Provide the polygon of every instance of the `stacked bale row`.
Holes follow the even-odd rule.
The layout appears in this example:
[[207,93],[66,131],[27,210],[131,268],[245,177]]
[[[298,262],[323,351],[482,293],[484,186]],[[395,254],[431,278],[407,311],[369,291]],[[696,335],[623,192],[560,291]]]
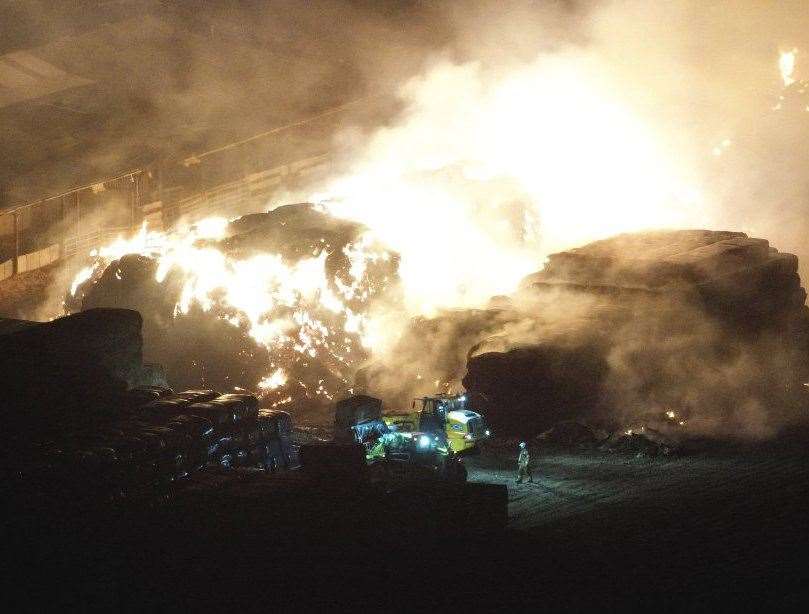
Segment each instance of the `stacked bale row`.
[[83,428],[81,420],[66,424],[49,439],[32,444],[18,466],[22,468],[16,475],[24,489],[42,493],[60,492],[79,497],[120,497],[148,491],[212,464],[224,466],[251,466],[272,470],[289,467],[296,461],[291,445],[291,419],[287,413],[259,408],[257,398],[251,394],[222,394],[209,390],[194,390],[175,394],[169,389],[142,387],[129,391],[130,403],[126,409],[100,424],[95,421]]
[[257,466],[272,470],[282,467],[287,468],[294,462],[290,443],[292,418],[286,412],[259,408],[257,398],[251,394],[219,394],[212,391],[203,390],[186,392],[153,401],[142,408],[142,415],[158,420],[168,419],[185,423],[206,425],[200,441],[206,444],[206,461],[227,466]]
[[807,398],[803,384],[809,376],[809,313],[795,255],[779,252],[766,241],[737,232],[683,230],[625,234],[550,256],[543,270],[526,278],[512,302],[531,334],[514,338],[504,348],[485,343],[469,358],[464,383],[468,391],[491,410],[488,417],[505,431],[522,432],[528,423],[537,431],[560,419],[588,419],[610,428],[656,424],[694,435],[768,437],[802,417]]
[[498,436],[530,437],[541,433],[560,420],[586,421],[608,431],[625,431],[640,425],[670,431],[673,436],[767,438],[805,422],[809,393],[809,313],[795,255],[777,251],[768,241],[736,232],[685,230],[624,234],[550,256],[542,271],[527,276],[513,295],[494,297],[487,309],[443,311],[435,317],[414,320],[386,361],[362,369],[356,386],[394,406],[404,406],[410,399],[445,388],[465,388],[473,408],[483,413]]
[[96,309],[45,323],[22,323],[15,321],[2,327],[6,334],[0,334],[0,388],[2,392],[0,419],[8,436],[16,440],[34,436],[57,420],[68,420],[98,414],[103,417],[111,407],[118,406],[128,387],[145,383],[142,357],[141,316],[135,311],[116,309]]

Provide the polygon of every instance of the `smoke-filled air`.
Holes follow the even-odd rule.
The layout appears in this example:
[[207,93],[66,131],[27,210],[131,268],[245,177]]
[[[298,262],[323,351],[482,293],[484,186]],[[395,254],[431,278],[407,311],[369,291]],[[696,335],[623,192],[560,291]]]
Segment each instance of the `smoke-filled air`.
[[[66,291],[67,311],[103,305],[132,306],[144,314],[146,349],[174,379],[190,386],[247,387],[291,411],[323,406],[346,394],[365,390],[396,406],[421,393],[467,390],[502,432],[535,421],[537,430],[553,419],[582,417],[620,428],[695,429],[699,432],[768,436],[795,419],[806,371],[805,313],[794,252],[804,268],[809,258],[804,242],[809,192],[799,173],[809,160],[809,99],[804,78],[809,64],[809,20],[800,2],[596,2],[512,3],[489,20],[483,10],[471,10],[456,19],[451,43],[419,51],[418,69],[390,87],[397,111],[379,126],[346,125],[329,137],[338,160],[329,176],[238,220],[209,219],[166,234],[147,228],[98,250]],[[780,298],[762,308],[755,284],[776,284]],[[387,82],[364,57],[362,70],[370,81]],[[781,396],[774,398],[764,382],[776,382]],[[521,373],[522,391],[507,382]]]
[[809,0],[0,0],[0,462],[5,513],[2,546],[20,594],[2,594],[28,611],[121,610],[249,612],[342,610],[635,612],[808,612],[809,461]]

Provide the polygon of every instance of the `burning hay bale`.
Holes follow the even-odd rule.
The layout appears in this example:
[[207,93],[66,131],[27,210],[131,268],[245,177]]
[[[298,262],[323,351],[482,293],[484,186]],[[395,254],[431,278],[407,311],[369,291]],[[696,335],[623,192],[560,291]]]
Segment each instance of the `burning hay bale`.
[[682,300],[688,300],[722,322],[755,331],[781,324],[784,318],[794,319],[805,303],[806,295],[797,273],[798,261],[794,255],[780,253],[764,239],[749,238],[742,232],[694,231],[675,231],[629,234],[598,242],[567,252],[551,255],[545,269],[523,281],[523,288],[540,292],[547,286],[567,285],[587,292],[608,291],[629,291],[648,292],[650,297],[660,293]]
[[536,435],[555,422],[572,417],[582,419],[592,418],[592,411],[599,401],[599,384],[609,368],[598,351],[587,345],[568,347],[545,343],[531,347],[521,347],[502,352],[488,352],[470,357],[467,373],[463,380],[474,406],[483,410],[494,432],[506,434],[525,434]]
[[[754,436],[768,435],[803,403],[803,382],[809,373],[809,318],[794,256],[777,252],[763,240],[736,233],[702,231],[675,231],[623,235],[550,257],[545,270],[525,280],[521,293],[523,304],[546,306],[535,318],[552,315],[535,347],[523,351],[546,368],[575,347],[591,360],[541,376],[553,390],[554,383],[576,399],[563,399],[540,392],[538,405],[546,415],[556,408],[574,415],[629,422],[656,408],[672,408],[687,416],[690,430]],[[465,382],[471,391],[482,390],[496,405],[513,396],[513,386],[526,386],[508,375],[518,365],[505,354],[473,356]],[[486,362],[498,357],[506,362],[497,385],[488,384]],[[556,302],[569,313],[555,316],[547,302]]]
[[96,262],[80,276],[65,304],[72,311],[101,306],[125,307],[138,310],[144,317],[144,337],[151,359],[165,365],[168,380],[178,387],[242,388],[260,391],[270,404],[281,407],[295,401],[298,409],[323,407],[352,386],[354,369],[367,358],[365,317],[373,302],[396,283],[397,257],[373,242],[361,225],[333,218],[311,204],[282,206],[268,213],[253,214],[220,225],[203,224],[178,236],[143,233],[141,237],[100,254]]
[[431,318],[421,317],[413,319],[393,350],[389,359],[381,359],[364,366],[358,371],[355,382],[359,390],[368,390],[384,399],[391,407],[407,408],[415,396],[432,393],[455,381],[459,380],[465,370],[469,355],[479,347],[481,339],[490,339],[519,318],[512,310],[501,309],[444,311]]

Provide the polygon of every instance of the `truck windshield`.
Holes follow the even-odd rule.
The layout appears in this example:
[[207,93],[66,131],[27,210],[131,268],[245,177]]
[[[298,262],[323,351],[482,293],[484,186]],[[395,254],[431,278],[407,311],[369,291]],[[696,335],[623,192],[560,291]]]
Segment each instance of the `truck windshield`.
[[485,429],[481,418],[471,418],[467,423],[467,428],[468,432],[474,435],[482,434]]

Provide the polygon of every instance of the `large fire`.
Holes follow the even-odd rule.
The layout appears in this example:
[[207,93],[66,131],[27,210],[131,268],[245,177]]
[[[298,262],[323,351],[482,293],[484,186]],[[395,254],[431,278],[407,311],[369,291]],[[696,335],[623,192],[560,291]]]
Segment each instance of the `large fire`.
[[[119,240],[93,253],[94,262],[77,274],[69,293],[74,297],[124,254],[139,254],[156,260],[155,282],[163,283],[171,272],[181,272],[182,285],[172,316],[183,317],[193,309],[213,310],[227,323],[247,330],[251,338],[274,354],[291,353],[303,360],[327,355],[330,362],[354,368],[371,353],[381,355],[410,315],[432,315],[439,309],[483,306],[491,296],[511,292],[525,275],[539,269],[548,253],[621,232],[689,225],[706,199],[695,180],[658,130],[611,88],[601,66],[589,58],[563,54],[546,57],[504,75],[490,75],[481,65],[440,63],[401,90],[405,110],[395,126],[379,130],[356,147],[347,169],[309,194],[324,214],[360,224],[367,230],[341,249],[348,263],[347,275],[334,277],[326,270],[330,248],[325,244],[293,262],[277,253],[226,253],[219,244],[228,234],[229,220],[214,217],[172,233],[153,232],[144,226],[134,237]],[[369,283],[368,267],[388,260],[397,252],[402,304],[373,309],[371,303],[380,290]],[[279,358],[255,384],[261,391],[282,391],[291,384],[287,365]],[[781,54],[778,64],[785,87],[794,82],[796,50]],[[332,397],[336,391],[324,379],[305,386],[311,394]],[[719,156],[731,143],[727,138],[712,153]],[[337,378],[349,388],[348,369]],[[324,312],[336,317],[324,322]]]
[[321,195],[332,213],[367,224],[384,243],[403,255],[400,271],[410,312],[431,314],[438,307],[478,306],[493,295],[511,291],[524,275],[538,269],[547,253],[618,233],[656,227],[682,226],[702,196],[654,127],[634,112],[607,83],[600,67],[585,57],[544,56],[528,66],[504,75],[490,75],[478,64],[439,63],[423,77],[408,84],[401,93],[407,109],[398,125],[377,132],[357,155],[351,171],[328,184]]
[[[255,384],[263,392],[278,390],[289,383],[288,367],[291,361],[318,360],[321,365],[335,365],[330,374],[338,379],[341,388],[351,387],[346,375],[350,367],[365,357],[371,331],[364,308],[381,289],[372,284],[368,272],[376,263],[387,266],[393,257],[365,232],[343,247],[340,256],[348,262],[342,275],[328,270],[327,258],[336,250],[324,240],[307,255],[294,260],[277,253],[246,254],[230,252],[223,247],[229,231],[229,221],[222,218],[210,218],[177,232],[169,233],[150,231],[144,225],[135,236],[118,240],[93,253],[94,262],[78,273],[71,287],[71,299],[79,300],[109,267],[114,267],[125,255],[138,254],[155,262],[154,279],[157,288],[170,288],[169,277],[181,279],[172,313],[173,318],[184,318],[195,308],[246,331],[250,337],[276,357],[269,372]],[[312,395],[331,399],[335,382],[321,378],[313,383],[300,380],[293,383],[308,389]],[[119,264],[116,278],[122,279]]]

